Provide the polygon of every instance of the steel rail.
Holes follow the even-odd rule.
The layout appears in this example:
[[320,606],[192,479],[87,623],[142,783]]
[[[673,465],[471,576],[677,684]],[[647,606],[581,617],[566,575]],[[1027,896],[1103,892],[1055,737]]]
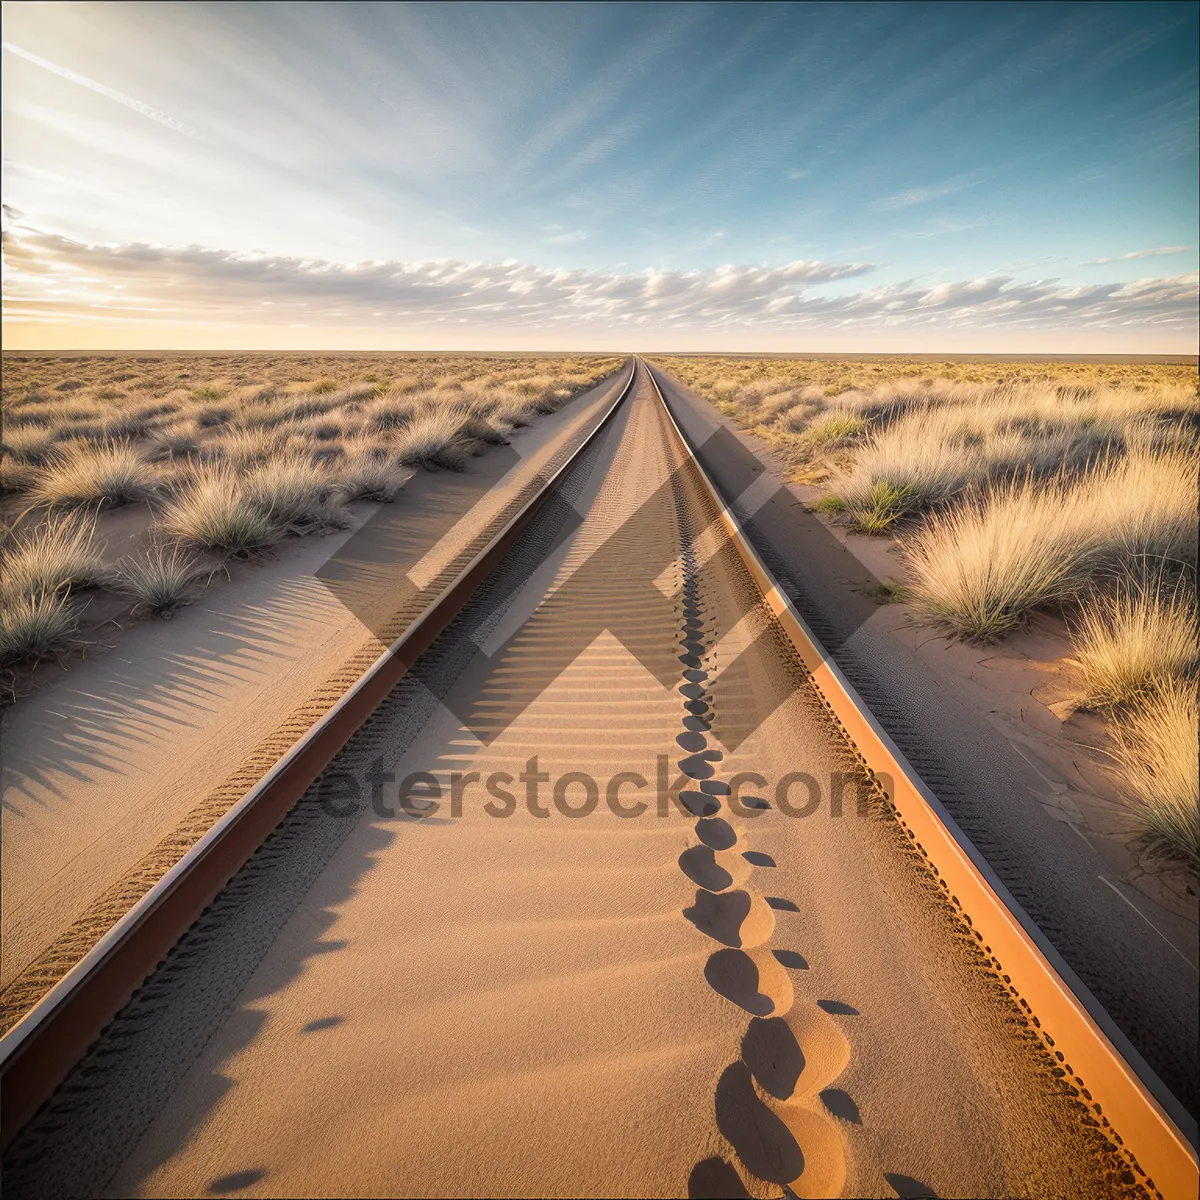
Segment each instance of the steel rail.
[[548,498],[555,484],[608,424],[631,391],[639,366],[635,358],[616,398],[590,432],[536,492],[443,591],[275,765],[203,835],[91,949],[0,1039],[0,1148],[5,1148],[85,1053],[93,1041],[234,874],[243,865],[470,598]]
[[900,822],[971,927],[978,940],[1067,1075],[1079,1080],[1081,1097],[1113,1138],[1133,1155],[1149,1186],[1168,1200],[1195,1200],[1199,1179],[1194,1123],[1011,894],[931,790],[927,787],[827,653],[769,569],[699,459],[672,412],[652,369],[643,364],[670,422],[702,482],[719,509],[722,524],[830,709],[886,795]]

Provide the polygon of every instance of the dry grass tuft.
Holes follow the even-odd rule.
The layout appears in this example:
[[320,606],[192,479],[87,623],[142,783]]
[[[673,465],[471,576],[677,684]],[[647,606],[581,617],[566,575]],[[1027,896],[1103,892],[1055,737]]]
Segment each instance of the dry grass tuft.
[[401,464],[411,466],[438,467],[453,470],[462,470],[471,449],[469,441],[463,434],[464,413],[456,407],[424,408],[415,414],[411,421],[397,432],[394,445],[397,458]]
[[193,418],[199,426],[209,429],[228,424],[232,421],[235,415],[235,411],[232,406],[213,404],[199,405],[192,409]]
[[157,493],[161,477],[132,444],[116,442],[98,445],[71,444],[58,451],[30,489],[31,499],[36,503],[69,506],[89,505],[112,506],[149,499]]
[[244,468],[261,463],[280,452],[287,437],[287,430],[280,426],[267,427],[259,426],[246,429],[233,429],[211,437],[204,444],[204,456],[210,461],[229,464],[237,468]]
[[161,617],[169,617],[180,607],[188,602],[189,589],[199,574],[197,561],[176,546],[170,548],[159,546],[151,549],[143,556],[122,561],[117,570],[117,585],[137,599],[139,608],[144,608]]
[[1121,585],[1113,592],[1086,599],[1073,634],[1076,661],[1083,673],[1086,687],[1085,702],[1094,707],[1126,705],[1140,700],[1169,680],[1194,676],[1200,663],[1200,640],[1197,635],[1197,609],[1194,591],[1178,584],[1170,589],[1157,580],[1144,587]]
[[53,433],[42,427],[27,425],[4,430],[3,449],[5,453],[23,462],[37,464],[44,463],[56,448],[56,439]]
[[416,411],[416,405],[409,399],[389,395],[381,398],[368,405],[365,410],[365,426],[368,430],[380,432],[400,428],[408,424],[412,419]]
[[3,549],[0,583],[0,599],[6,605],[20,598],[66,595],[69,590],[102,585],[108,577],[95,542],[95,518],[77,513],[52,515],[31,530],[14,534]]
[[158,455],[170,458],[181,458],[197,454],[200,448],[201,430],[193,419],[184,418],[162,424],[150,432],[151,443]]
[[0,493],[9,494],[26,493],[38,478],[38,469],[31,463],[15,459],[6,454],[0,460]]
[[536,406],[516,398],[502,398],[498,403],[493,415],[496,420],[511,429],[530,426],[537,414]]
[[387,503],[393,502],[408,477],[397,467],[388,454],[371,443],[348,442],[343,458],[338,460],[334,468],[340,492],[345,500],[371,500]]
[[945,511],[934,513],[906,544],[913,606],[930,620],[964,637],[986,640],[1019,626],[1034,608],[1082,595],[1098,572],[1127,573],[1137,560],[1194,562],[1196,523],[1196,457],[1171,451],[1164,454],[1137,454],[1122,460],[1108,460],[1082,475],[1063,474],[1049,480],[1029,479],[988,489]]
[[74,614],[64,598],[53,594],[20,596],[0,606],[0,665],[9,666],[24,661],[56,656],[70,647],[77,625]]
[[251,470],[245,477],[244,490],[246,498],[280,531],[294,535],[334,528],[345,528],[349,523],[349,514],[340,506],[335,478],[310,459],[299,456],[273,457]]
[[180,494],[166,509],[159,528],[185,546],[237,555],[265,547],[274,539],[275,533],[270,518],[247,494],[240,477],[226,467],[209,466],[196,471]]
[[1153,853],[1183,862],[1195,873],[1200,873],[1200,788],[1198,784],[1198,692],[1196,679],[1170,679],[1141,699],[1134,707],[1118,716],[1114,725],[1116,777],[1144,831],[1144,839]]
[[1068,597],[1083,566],[1079,546],[1062,511],[1070,496],[1062,486],[1054,490],[1012,487],[972,499],[943,514],[936,514],[906,545],[913,607],[926,618],[960,636],[986,641],[1018,627],[1034,607]]

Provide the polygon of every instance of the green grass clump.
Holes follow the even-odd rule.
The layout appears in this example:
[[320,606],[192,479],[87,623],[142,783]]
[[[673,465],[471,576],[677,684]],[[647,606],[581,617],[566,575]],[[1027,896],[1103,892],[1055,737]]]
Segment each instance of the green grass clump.
[[846,502],[841,497],[834,495],[826,495],[811,506],[813,511],[827,515],[839,515],[845,512],[847,508]]
[[897,486],[886,481],[879,481],[873,485],[862,500],[854,505],[852,510],[855,526],[860,531],[871,534],[882,534],[914,508],[917,499],[915,490],[909,486]]
[[849,442],[866,428],[866,421],[857,415],[849,413],[829,413],[812,421],[808,426],[805,435],[809,441],[819,446],[828,447]]
[[907,599],[907,589],[902,585],[892,580],[887,580],[870,583],[863,588],[864,593],[878,602],[883,604],[902,603]]

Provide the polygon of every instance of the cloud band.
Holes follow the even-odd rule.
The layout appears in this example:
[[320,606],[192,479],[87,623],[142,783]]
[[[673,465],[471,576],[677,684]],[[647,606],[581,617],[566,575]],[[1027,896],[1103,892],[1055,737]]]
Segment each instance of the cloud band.
[[17,229],[6,235],[5,314],[12,321],[80,320],[105,323],[188,322],[203,324],[238,322],[302,326],[339,324],[385,328],[444,325],[481,329],[657,328],[662,329],[918,329],[1194,327],[1197,315],[1196,274],[1080,286],[996,276],[933,286],[907,281],[825,296],[820,286],[869,273],[872,264],[799,261],[774,267],[728,266],[696,271],[654,271],[626,274],[545,268],[522,262],[398,261],[346,263],[244,254],[219,249],[158,247],[141,244],[89,245],[37,230]]

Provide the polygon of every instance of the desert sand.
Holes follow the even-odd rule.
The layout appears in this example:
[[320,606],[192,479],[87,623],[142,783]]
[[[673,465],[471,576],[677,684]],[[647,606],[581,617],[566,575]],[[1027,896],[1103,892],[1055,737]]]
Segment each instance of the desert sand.
[[[515,557],[509,591],[475,608],[467,634],[483,647],[415,735],[393,712],[364,751],[345,750],[341,769],[363,776],[378,753],[393,778],[428,771],[445,786],[440,808],[406,816],[393,782],[346,819],[354,824],[281,929],[211,1037],[159,1010],[158,1036],[195,1044],[131,1143],[72,1151],[115,1164],[105,1195],[779,1195],[786,1184],[796,1195],[1117,1195],[1122,1163],[1086,1125],[1005,991],[989,974],[888,818],[855,806],[854,762],[728,553],[693,555],[686,543],[713,519],[645,382],[576,472],[565,495],[584,520],[536,573]],[[840,818],[825,799],[809,817],[785,816],[773,787],[789,771],[851,782]],[[235,940],[178,973],[176,987],[203,987],[240,964]],[[623,771],[636,774],[617,799],[649,803],[641,815],[618,816],[603,800],[607,783]],[[553,787],[574,771],[599,783],[595,811],[573,818],[562,809],[587,805],[587,784],[577,776],[554,805]],[[654,781],[663,766],[681,797],[659,816]],[[513,775],[511,804],[469,776]],[[518,778],[537,755],[539,816]],[[102,1087],[75,1125],[95,1131]],[[762,778],[745,780],[736,806],[722,788],[744,771]]]

